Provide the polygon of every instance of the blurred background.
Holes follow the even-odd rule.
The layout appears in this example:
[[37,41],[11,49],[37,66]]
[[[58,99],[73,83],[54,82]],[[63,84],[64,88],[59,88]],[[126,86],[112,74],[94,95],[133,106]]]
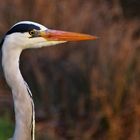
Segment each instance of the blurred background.
[[[92,34],[100,37],[97,41],[74,42],[36,50],[27,50],[22,53],[20,68],[24,77],[32,91],[35,103],[36,115],[36,140],[140,140],[140,0],[69,0],[71,1],[62,0],[0,0],[0,39],[4,35],[11,26],[17,22],[23,20],[29,20],[41,23],[49,28],[63,30]],[[4,79],[2,71],[0,74],[0,140],[6,140],[11,137],[14,130],[14,113],[12,96],[11,92]]]

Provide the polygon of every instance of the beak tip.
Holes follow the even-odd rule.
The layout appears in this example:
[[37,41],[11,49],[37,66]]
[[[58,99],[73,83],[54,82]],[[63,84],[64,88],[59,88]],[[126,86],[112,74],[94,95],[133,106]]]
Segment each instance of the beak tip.
[[99,37],[90,35],[87,39],[84,40],[95,40],[99,39]]

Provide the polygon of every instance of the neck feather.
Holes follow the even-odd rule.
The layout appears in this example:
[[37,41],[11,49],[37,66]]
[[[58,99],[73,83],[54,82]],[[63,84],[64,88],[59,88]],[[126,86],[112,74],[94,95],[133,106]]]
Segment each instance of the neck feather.
[[19,58],[22,50],[20,49],[16,49],[16,50],[9,48],[5,45],[2,49],[2,63],[3,69],[5,76],[7,82],[12,91],[14,103],[15,113],[15,121],[16,123],[15,130],[13,138],[13,140],[32,140],[34,139],[32,135],[33,128],[33,124],[31,124],[35,121],[33,120],[34,116],[34,106],[33,101],[29,93],[28,92],[27,87],[19,69]]

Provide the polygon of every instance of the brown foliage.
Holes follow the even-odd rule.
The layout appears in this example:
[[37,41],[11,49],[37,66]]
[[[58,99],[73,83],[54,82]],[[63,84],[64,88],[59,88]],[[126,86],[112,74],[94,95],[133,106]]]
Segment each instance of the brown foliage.
[[[35,99],[38,124],[36,130],[39,138],[46,139],[61,140],[65,139],[76,140],[127,140],[140,140],[140,123],[139,119],[140,115],[140,49],[140,23],[138,19],[129,19],[125,18],[124,9],[127,10],[123,2],[122,6],[118,0],[105,1],[101,0],[73,0],[69,1],[63,0],[55,1],[57,0],[23,0],[25,1],[19,0],[1,0],[0,11],[0,34],[4,33],[12,24],[20,20],[33,20],[39,22],[52,28],[83,32],[97,35],[101,38],[94,42],[71,43],[46,49],[25,51],[22,56],[21,61],[21,69],[24,76],[31,88]],[[10,103],[7,102],[9,94],[5,94],[9,91],[6,87],[1,86],[0,97],[1,95],[0,105],[3,103],[10,104],[12,99],[10,98]],[[41,119],[44,120],[42,124]]]

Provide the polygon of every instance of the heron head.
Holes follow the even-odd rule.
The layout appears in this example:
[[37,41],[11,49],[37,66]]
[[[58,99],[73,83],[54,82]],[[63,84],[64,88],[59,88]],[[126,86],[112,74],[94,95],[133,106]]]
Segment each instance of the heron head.
[[[73,41],[88,40],[94,40],[98,37],[95,36],[84,34],[70,32],[55,30],[49,29],[42,25],[41,24],[29,21],[23,21],[17,23],[13,26],[10,29],[6,34],[5,36],[4,43],[8,43],[11,44],[12,47],[17,47],[22,49],[33,48],[38,48],[46,46],[50,46],[62,43],[69,41]],[[8,46],[10,46],[9,44]]]

